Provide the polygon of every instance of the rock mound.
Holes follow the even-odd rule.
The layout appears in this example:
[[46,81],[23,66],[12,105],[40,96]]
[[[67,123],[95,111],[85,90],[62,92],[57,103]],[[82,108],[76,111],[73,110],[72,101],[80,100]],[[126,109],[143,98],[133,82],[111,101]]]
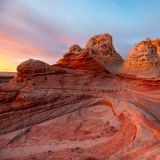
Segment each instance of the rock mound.
[[73,45],[68,49],[68,53],[72,53],[77,54],[82,50],[80,46],[78,45]]
[[147,37],[146,41],[143,41],[137,44],[133,47],[129,53],[127,58],[124,63],[119,72],[127,75],[131,75],[136,77],[139,78],[156,78],[160,76],[160,59],[158,54],[157,53],[157,48],[153,45],[151,40],[148,38]]
[[112,73],[116,73],[117,69],[120,67],[123,62],[123,60],[119,54],[116,51],[113,45],[112,40],[112,36],[108,34],[101,34],[97,35],[88,40],[85,47],[90,49],[90,55],[106,68],[108,70]]
[[[40,160],[44,159],[65,160],[131,160],[139,159],[148,160],[160,159],[160,108],[160,81],[156,80],[132,79],[116,76],[107,72],[102,65],[105,59],[107,63],[111,59],[111,68],[116,61],[114,59],[106,57],[111,51],[111,57],[117,56],[112,44],[111,36],[107,35],[102,35],[88,42],[86,49],[82,49],[78,46],[72,46],[62,59],[55,65],[49,65],[41,61],[35,60],[29,60],[24,62],[17,67],[18,72],[15,83],[0,84],[0,160]],[[134,46],[123,66],[123,73],[141,76],[156,75],[157,68],[159,64],[159,57],[156,51],[156,47],[152,44],[151,40],[148,39]],[[102,59],[98,60],[99,55]],[[95,52],[95,56],[91,55]]]
[[79,67],[80,68],[85,68],[89,66],[89,68],[95,69],[95,67],[99,66],[103,66],[107,71],[111,73],[115,73],[117,69],[123,62],[123,60],[120,55],[116,52],[112,43],[112,36],[108,34],[100,34],[93,37],[87,41],[85,49],[81,49],[81,47],[77,45],[74,45],[70,47],[68,51],[61,60],[57,62],[58,65],[75,68]]
[[55,67],[57,66],[52,66],[44,62],[39,60],[30,59],[28,60],[27,60],[21,63],[17,68],[17,74],[15,78],[14,78],[12,82],[27,81],[25,80],[31,79],[31,77],[50,74],[64,73],[65,71],[63,69],[59,68]]
[[47,71],[50,66],[50,65],[44,62],[39,60],[29,59],[29,60],[22,62],[17,68],[17,72],[20,74],[28,74],[43,73]]
[[69,52],[64,55],[62,59],[58,61],[56,65],[59,66],[69,68],[90,70],[104,71],[104,70],[109,73],[104,67],[104,66],[99,63],[93,58],[89,54],[89,49],[81,49],[81,51],[74,53],[76,52],[73,53]]

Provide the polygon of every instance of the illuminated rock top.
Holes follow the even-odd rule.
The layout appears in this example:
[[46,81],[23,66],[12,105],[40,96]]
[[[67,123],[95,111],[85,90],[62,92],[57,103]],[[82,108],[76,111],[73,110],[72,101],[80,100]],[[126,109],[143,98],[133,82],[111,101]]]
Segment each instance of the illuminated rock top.
[[128,75],[132,75],[139,78],[156,78],[160,76],[160,59],[158,54],[157,53],[157,49],[154,44],[153,46],[151,39],[147,38],[146,41],[143,41],[135,45],[130,51],[127,58],[124,62],[122,67],[120,68],[120,72],[125,74]]

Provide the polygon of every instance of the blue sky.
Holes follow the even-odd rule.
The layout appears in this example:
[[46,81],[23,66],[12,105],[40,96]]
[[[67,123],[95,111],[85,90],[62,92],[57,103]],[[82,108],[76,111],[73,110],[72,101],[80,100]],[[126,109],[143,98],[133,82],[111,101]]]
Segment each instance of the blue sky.
[[73,44],[78,44],[84,47],[87,39],[96,34],[103,33],[110,33],[113,37],[113,42],[117,52],[121,54],[121,56],[125,58],[131,46],[147,37],[156,38],[160,38],[160,1],[158,0],[84,0],[0,0],[0,64],[0,71],[14,70],[19,63],[30,58],[40,59],[45,61],[50,64],[55,63],[66,52],[68,47]]

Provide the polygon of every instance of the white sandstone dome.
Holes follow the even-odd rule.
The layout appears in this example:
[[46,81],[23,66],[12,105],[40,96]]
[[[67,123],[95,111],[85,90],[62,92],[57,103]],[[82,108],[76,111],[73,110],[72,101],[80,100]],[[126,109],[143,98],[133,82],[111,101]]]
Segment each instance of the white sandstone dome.
[[130,51],[127,58],[124,62],[123,66],[121,67],[119,72],[123,74],[130,75],[140,78],[156,78],[160,76],[160,59],[158,54],[157,53],[157,48],[152,44],[151,40],[147,38],[146,41],[143,41],[135,45]]
[[98,34],[100,35],[96,35],[89,39],[86,44],[86,48],[90,50],[90,55],[106,68],[108,70],[112,73],[115,73],[119,67],[123,62],[123,60],[120,55],[116,52],[112,43],[112,36],[108,34]]

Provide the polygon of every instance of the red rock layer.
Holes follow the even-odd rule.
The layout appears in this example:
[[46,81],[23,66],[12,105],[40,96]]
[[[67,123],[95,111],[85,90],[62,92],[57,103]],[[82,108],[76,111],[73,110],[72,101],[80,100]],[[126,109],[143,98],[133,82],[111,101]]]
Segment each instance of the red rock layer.
[[154,81],[125,77],[119,77],[111,74],[102,67],[101,63],[92,58],[86,49],[82,49],[77,46],[73,46],[65,56],[55,65],[49,65],[41,61],[33,60],[26,61],[19,65],[17,69],[18,71],[17,76],[10,83],[0,84],[0,159],[5,160],[40,160],[44,159],[53,160],[69,160],[73,159],[80,160],[133,160],[137,159],[150,160],[155,160],[160,159],[160,108],[160,81],[154,78]]
[[122,65],[123,61],[123,60],[120,55],[116,52],[112,43],[112,36],[108,34],[101,34],[94,36],[87,41],[85,49],[81,49],[81,47],[77,45],[74,45],[69,48],[68,53],[67,53],[63,56],[65,57],[56,63],[64,67],[67,66],[71,68],[76,68],[91,69],[95,69],[98,67],[103,68],[110,73],[116,73],[118,68]]
[[109,73],[110,72],[106,70],[103,65],[99,63],[93,58],[89,55],[89,49],[85,49],[81,50],[78,54],[72,53],[70,52],[65,54],[62,60],[61,58],[57,63],[56,66],[58,66],[68,68],[81,69],[90,70],[94,70],[105,71]]
[[32,76],[22,81],[0,85],[0,135],[0,151],[1,159],[42,159],[47,157],[47,159],[71,159],[76,158],[80,160],[87,159],[97,159],[102,160],[107,159],[134,159],[138,158],[145,159],[154,159],[159,158],[159,138],[160,134],[159,115],[159,91],[159,87],[151,84],[156,82],[135,80],[122,79],[102,71],[78,69],[71,69],[63,68],[64,72]]

